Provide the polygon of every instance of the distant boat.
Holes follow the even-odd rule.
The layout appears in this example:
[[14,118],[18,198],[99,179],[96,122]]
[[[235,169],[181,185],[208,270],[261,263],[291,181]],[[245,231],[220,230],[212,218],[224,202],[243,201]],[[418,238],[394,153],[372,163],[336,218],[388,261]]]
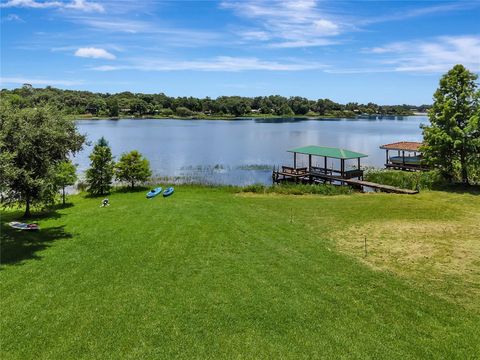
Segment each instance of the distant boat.
[[394,164],[399,164],[412,165],[419,166],[421,163],[422,158],[419,156],[404,156],[406,157],[398,156],[393,156],[389,158],[390,162]]
[[149,199],[154,197],[158,195],[162,192],[162,187],[158,187],[151,190],[146,194],[146,198]]
[[172,187],[170,187],[164,191],[163,194],[164,197],[167,197],[173,194],[174,192],[174,188]]

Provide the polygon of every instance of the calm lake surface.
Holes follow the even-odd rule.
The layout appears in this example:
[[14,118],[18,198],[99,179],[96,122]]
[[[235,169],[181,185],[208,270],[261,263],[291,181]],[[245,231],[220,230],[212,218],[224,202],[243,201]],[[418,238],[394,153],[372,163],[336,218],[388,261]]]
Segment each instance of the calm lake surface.
[[[385,152],[379,149],[379,145],[399,141],[422,141],[420,124],[429,122],[425,116],[409,116],[407,117],[380,117],[365,119],[323,119],[319,120],[279,119],[213,120],[132,119],[110,120],[78,120],[77,125],[81,133],[87,134],[87,140],[94,144],[102,135],[107,139],[117,160],[121,153],[137,149],[150,161],[153,172],[156,176],[177,178],[178,181],[200,181],[210,183],[241,185],[256,183],[271,184],[271,171],[274,165],[293,165],[293,157],[286,149],[308,145],[318,145],[344,148],[368,154],[368,158],[362,159],[362,166],[384,167]],[[83,173],[89,166],[88,156],[94,146],[89,145],[73,159],[78,165],[79,172]],[[307,163],[307,156],[298,158],[299,165]]]

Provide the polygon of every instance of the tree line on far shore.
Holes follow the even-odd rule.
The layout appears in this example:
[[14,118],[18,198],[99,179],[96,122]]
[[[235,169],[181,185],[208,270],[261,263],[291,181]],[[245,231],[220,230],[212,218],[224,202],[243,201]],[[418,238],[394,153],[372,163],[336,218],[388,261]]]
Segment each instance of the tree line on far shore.
[[20,108],[31,108],[48,105],[59,110],[67,115],[106,117],[130,116],[137,117],[147,116],[170,117],[188,117],[201,118],[211,116],[231,116],[236,117],[257,115],[274,116],[321,116],[354,117],[358,115],[410,115],[414,112],[425,112],[429,109],[430,105],[378,105],[374,103],[362,104],[355,102],[340,104],[329,99],[312,100],[297,96],[287,98],[279,95],[251,97],[231,96],[222,96],[217,98],[171,97],[162,93],[150,94],[123,92],[115,94],[103,93],[95,93],[87,91],[66,90],[50,87],[36,89],[26,83],[23,87],[11,90],[4,89],[0,92],[1,97]]

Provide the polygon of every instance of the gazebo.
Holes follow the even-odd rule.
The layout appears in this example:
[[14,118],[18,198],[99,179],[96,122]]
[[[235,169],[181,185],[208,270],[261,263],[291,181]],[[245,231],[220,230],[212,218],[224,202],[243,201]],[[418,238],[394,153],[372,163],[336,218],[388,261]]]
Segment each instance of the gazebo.
[[[293,167],[287,166],[282,166],[281,171],[274,171],[274,181],[277,182],[281,180],[306,181],[311,182],[319,179],[323,181],[327,180],[332,181],[346,179],[358,178],[359,180],[363,178],[363,170],[361,170],[361,159],[369,155],[353,151],[339,148],[319,146],[310,145],[288,150],[288,152],[293,153]],[[297,167],[298,163],[298,155],[308,155],[308,167]],[[328,167],[328,159],[336,159],[340,161],[340,168]],[[323,166],[314,166],[312,162],[312,157],[323,157]],[[346,160],[356,160],[356,169],[346,170]]]
[[[427,168],[421,164],[422,158],[420,149],[423,144],[420,142],[407,142],[403,141],[401,142],[397,142],[380,146],[380,149],[386,150],[386,160],[385,167],[403,170],[408,170],[413,171],[420,170],[424,170]],[[394,156],[389,156],[389,151],[396,151],[398,155]]]

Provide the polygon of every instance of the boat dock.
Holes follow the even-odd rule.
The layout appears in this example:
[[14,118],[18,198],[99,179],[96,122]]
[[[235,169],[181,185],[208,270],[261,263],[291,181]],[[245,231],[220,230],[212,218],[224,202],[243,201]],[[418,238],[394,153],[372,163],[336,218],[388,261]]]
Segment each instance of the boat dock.
[[[289,182],[310,184],[319,183],[328,183],[338,185],[348,185],[359,189],[368,188],[391,193],[406,194],[417,194],[419,191],[398,188],[393,186],[364,181],[363,178],[363,171],[360,166],[360,159],[368,155],[342,149],[316,146],[307,146],[290,150],[294,155],[294,167],[284,166],[274,169],[272,173],[272,182],[277,183]],[[297,167],[297,154],[308,155],[308,167]],[[340,169],[334,169],[332,165],[329,169],[326,162],[329,157],[340,161]],[[313,166],[312,161],[312,156],[323,157],[323,167]],[[357,167],[346,171],[345,162],[352,159],[357,159]]]
[[[386,151],[386,157],[385,166],[387,169],[391,169],[407,171],[427,171],[430,169],[423,163],[422,159],[421,148],[423,144],[420,142],[412,142],[403,141],[395,143],[387,144],[380,146],[381,149]],[[397,151],[397,156],[389,156],[389,151]]]

